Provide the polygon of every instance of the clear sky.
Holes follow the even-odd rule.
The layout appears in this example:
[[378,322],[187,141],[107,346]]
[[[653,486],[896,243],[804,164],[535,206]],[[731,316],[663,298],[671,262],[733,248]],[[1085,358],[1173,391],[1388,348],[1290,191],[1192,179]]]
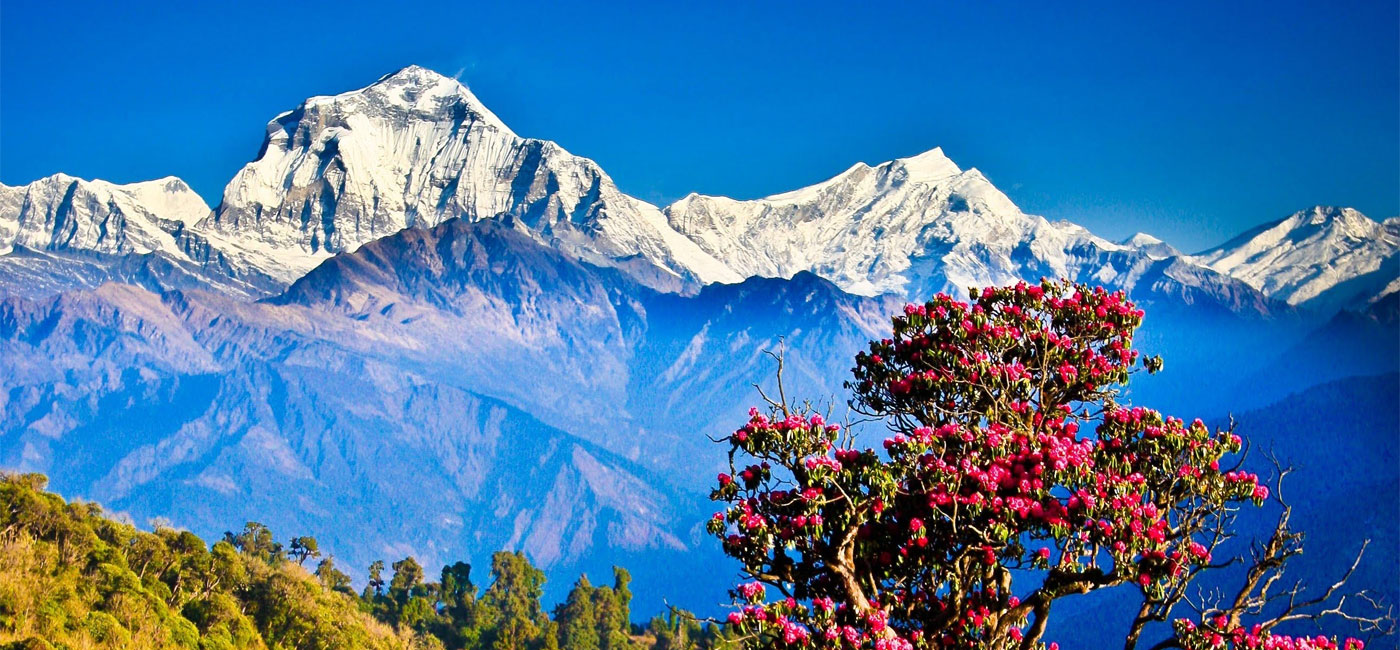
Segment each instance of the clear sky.
[[462,78],[487,105],[521,135],[551,139],[602,164],[624,191],[661,204],[693,191],[750,199],[820,181],[860,161],[875,163],[940,146],[962,167],[978,167],[1026,211],[1073,220],[1114,239],[1145,229],[1189,250],[1212,245],[1247,227],[1317,203],[1355,206],[1376,219],[1400,214],[1400,20],[1396,2],[1192,2],[1075,4],[793,2],[760,6],[646,2],[608,5],[441,2],[226,3],[63,3],[3,1],[0,5],[0,183],[21,184],[57,171],[124,182],[177,174],[214,204],[230,176],[257,152],[266,122],[309,96],[355,89],[411,62]]

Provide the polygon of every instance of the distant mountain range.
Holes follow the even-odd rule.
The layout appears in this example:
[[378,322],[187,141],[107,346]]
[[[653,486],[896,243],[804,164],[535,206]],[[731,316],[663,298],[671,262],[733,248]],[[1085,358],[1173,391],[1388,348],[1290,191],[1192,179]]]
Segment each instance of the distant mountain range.
[[1144,233],[1113,243],[1073,224],[1025,214],[975,169],[962,170],[938,150],[873,166],[861,164],[812,187],[751,201],[691,195],[663,209],[622,193],[597,164],[547,141],[520,138],[454,79],[411,66],[356,92],[312,98],[269,123],[263,149],[233,179],[212,211],[178,178],[122,186],[58,175],[0,193],[0,466],[49,473],[55,489],[145,518],[163,516],[212,538],[254,516],[288,534],[311,533],[352,568],[413,553],[427,564],[519,547],[541,566],[601,574],[613,562],[636,568],[638,595],[709,608],[727,581],[699,527],[708,511],[703,488],[725,460],[710,438],[735,425],[774,372],[769,351],[785,350],[789,393],[825,401],[841,417],[852,354],[884,331],[898,306],[936,291],[1061,276],[1126,290],[1150,310],[1139,347],[1168,357],[1166,372],[1137,382],[1129,398],[1194,417],[1263,406],[1327,380],[1400,369],[1397,328],[1400,221],[1375,222],[1354,210],[1314,207],[1192,256]]
[[[587,265],[498,222],[451,220],[433,228],[409,229],[329,260],[274,298],[255,303],[206,291],[153,292],[118,283],[42,298],[0,300],[0,413],[0,466],[45,471],[60,489],[147,517],[162,515],[211,535],[251,517],[286,530],[310,530],[354,568],[376,557],[414,553],[429,563],[508,547],[525,549],[542,566],[591,567],[600,576],[612,561],[654,567],[659,553],[673,567],[704,560],[694,551],[706,513],[701,487],[724,463],[707,436],[729,427],[753,399],[752,384],[769,380],[773,369],[765,352],[787,343],[792,388],[814,396],[837,396],[851,352],[878,331],[894,300],[849,295],[812,274],[707,287],[691,296],[652,290],[616,269]],[[638,576],[639,588],[662,595],[661,576]]]
[[1400,288],[1400,260],[1396,254],[1400,247],[1400,217],[1392,217],[1379,224],[1352,208],[1329,208],[1319,206],[1258,227],[1195,257],[1198,263],[1246,282],[1274,298],[1283,300],[1291,305],[1305,305],[1325,310],[1369,304]]
[[[68,287],[91,287],[109,279],[134,281],[150,288],[182,288],[196,284],[186,277],[192,267],[204,269],[205,281],[230,293],[259,297],[278,292],[330,257],[407,228],[433,226],[450,219],[498,219],[577,259],[621,269],[640,283],[666,291],[692,292],[706,284],[813,271],[851,293],[917,296],[1044,276],[1069,277],[1144,293],[1190,290],[1225,301],[1236,309],[1267,310],[1268,299],[1294,306],[1357,307],[1387,291],[1399,268],[1400,219],[1378,223],[1351,209],[1315,207],[1268,224],[1197,256],[1184,255],[1148,234],[1112,243],[1076,225],[1025,214],[975,169],[961,170],[938,149],[871,167],[861,163],[823,183],[750,202],[692,194],[663,209],[622,193],[599,166],[548,141],[519,137],[459,82],[412,65],[357,91],[309,99],[269,122],[261,151],[227,185],[221,203],[211,211],[187,185],[175,178],[123,186],[56,175],[21,187],[0,186],[1,290],[29,294]],[[140,277],[129,271],[131,255],[162,259]],[[109,275],[67,272],[70,266],[110,267]]]

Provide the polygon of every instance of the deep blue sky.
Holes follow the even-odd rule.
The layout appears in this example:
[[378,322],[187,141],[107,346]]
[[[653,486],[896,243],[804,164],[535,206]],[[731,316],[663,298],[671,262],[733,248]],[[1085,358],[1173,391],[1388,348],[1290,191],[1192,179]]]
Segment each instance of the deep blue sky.
[[1083,4],[1069,7],[963,2],[927,8],[812,2],[747,6],[663,8],[652,2],[603,6],[392,2],[240,3],[238,9],[193,8],[183,4],[5,2],[0,7],[0,182],[17,185],[57,171],[124,182],[178,174],[214,204],[231,175],[257,152],[266,122],[308,96],[352,90],[411,62],[455,74],[520,135],[552,139],[601,163],[625,191],[662,204],[692,191],[752,198],[824,180],[858,160],[874,163],[940,146],[962,167],[978,167],[1028,212],[1075,220],[1114,239],[1145,229],[1189,250],[1214,244],[1247,227],[1317,203],[1351,205],[1378,219],[1400,213],[1400,21],[1395,0],[1366,3],[1219,2]]

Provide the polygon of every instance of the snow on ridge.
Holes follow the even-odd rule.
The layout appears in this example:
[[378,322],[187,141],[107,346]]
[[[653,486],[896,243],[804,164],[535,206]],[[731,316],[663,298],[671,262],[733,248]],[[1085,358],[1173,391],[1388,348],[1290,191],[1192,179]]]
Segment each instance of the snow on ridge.
[[430,227],[451,218],[503,218],[542,241],[591,263],[617,266],[647,284],[670,290],[710,282],[738,282],[741,278],[670,227],[657,207],[622,193],[594,161],[573,155],[551,141],[519,138],[455,79],[412,65],[357,91],[310,99],[270,123],[262,155],[239,171],[228,185],[220,209],[192,230],[227,250],[234,264],[257,269],[288,284],[325,258],[410,227]]
[[[298,110],[303,111],[309,106],[320,106],[367,97],[383,105],[413,112],[415,116],[427,119],[438,119],[444,106],[457,102],[476,116],[480,121],[511,135],[515,135],[506,124],[479,100],[466,85],[456,79],[417,65],[410,65],[380,78],[368,86],[333,95],[312,96],[306,99]],[[288,111],[274,119],[274,123],[290,116],[297,111]]]
[[962,170],[944,153],[940,146],[923,153],[909,157],[897,159],[886,164],[902,167],[906,173],[908,182],[930,182],[960,174]]
[[1214,250],[1190,257],[1157,237],[1141,232],[1120,242],[1109,241],[1068,220],[1053,221],[1023,212],[975,168],[962,171],[937,148],[921,155],[871,166],[860,163],[825,181],[803,188],[749,201],[692,194],[665,208],[672,225],[740,274],[785,277],[807,270],[828,278],[847,291],[860,294],[897,293],[912,297],[1047,276],[1071,277],[1129,290],[1153,262],[1173,261],[1173,279],[1216,287],[1222,277],[1293,306],[1328,296],[1315,305],[1323,311],[1346,303],[1346,291],[1367,298],[1393,277],[1400,231],[1400,216],[1379,224],[1354,209],[1317,207],[1255,229]]
[[[199,252],[199,261],[289,284],[327,258],[406,228],[432,226],[451,218],[504,220],[538,240],[591,263],[615,266],[645,284],[668,291],[756,276],[785,277],[810,270],[857,294],[900,293],[911,296],[1053,275],[1127,286],[1153,262],[1168,259],[1236,279],[1270,296],[1300,305],[1360,276],[1383,274],[1400,244],[1400,216],[1378,223],[1349,208],[1312,208],[1246,233],[1218,248],[1190,257],[1145,232],[1113,243],[1076,224],[1026,214],[975,168],[961,169],[940,148],[876,164],[858,163],[823,182],[754,200],[690,194],[663,209],[623,193],[595,161],[571,154],[552,141],[520,138],[459,81],[419,66],[407,66],[357,90],[309,98],[269,122],[262,152],[232,178],[214,212],[182,181],[172,177],[125,185],[55,175],[24,187],[0,186],[0,255],[17,245],[71,247],[102,252],[159,252],[184,259]],[[35,209],[62,202],[62,192],[48,191],[40,202],[28,199],[42,181],[56,186],[77,183],[85,192],[80,210]]]
[[1163,240],[1153,235],[1143,232],[1138,232],[1118,243],[1122,246],[1141,251],[1156,259],[1164,259],[1182,256],[1181,252]]
[[914,296],[941,290],[962,291],[966,286],[1004,283],[1045,274],[1073,275],[1087,246],[1098,253],[1122,252],[1126,248],[1098,237],[1078,225],[1025,214],[977,169],[962,170],[938,148],[919,155],[870,166],[860,163],[830,179],[808,187],[749,201],[692,194],[665,208],[672,225],[742,275],[785,277],[807,270],[829,278],[847,291],[860,294],[899,293]]
[[[1194,262],[1239,279],[1267,294],[1295,306],[1320,298],[1330,290],[1356,278],[1384,272],[1387,264],[1393,264],[1400,247],[1400,222],[1392,218],[1379,223],[1353,208],[1314,206],[1247,232],[1220,246],[1192,256]],[[1380,286],[1361,290],[1372,293],[1388,285],[1392,278],[1382,277],[1373,280]]]
[[154,180],[123,184],[99,180],[86,180],[60,172],[20,186],[0,186],[0,254],[8,254],[16,246],[37,250],[72,250],[111,254],[158,252],[178,258],[185,258],[176,241],[176,235],[182,228],[200,221],[211,211],[208,205],[183,180],[170,176]]
[[114,191],[123,191],[155,214],[171,218],[186,226],[192,226],[210,213],[211,209],[200,196],[181,179],[173,176],[167,176],[159,179],[121,185],[117,185],[98,180],[91,182],[109,187]]
[[[864,162],[858,162],[842,172],[826,180],[811,185],[764,197],[758,200],[773,202],[796,202],[805,200],[829,187],[840,186],[847,179],[873,170],[877,174],[899,182],[920,183],[936,182],[962,173],[961,169],[945,155],[941,147],[935,148],[913,156],[891,160],[872,166]],[[682,200],[700,197],[711,199],[738,201],[727,197],[703,195],[692,193]]]
[[1368,304],[1373,304],[1396,292],[1400,292],[1400,276],[1392,280],[1375,295],[1368,300]]

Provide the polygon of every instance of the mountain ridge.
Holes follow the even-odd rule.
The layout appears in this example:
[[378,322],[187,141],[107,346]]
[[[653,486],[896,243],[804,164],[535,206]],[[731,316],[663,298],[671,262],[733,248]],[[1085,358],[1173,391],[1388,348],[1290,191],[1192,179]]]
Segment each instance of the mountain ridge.
[[1218,293],[1220,303],[1268,313],[1270,303],[1262,297],[1243,301],[1236,297],[1254,290],[1210,269],[1183,270],[1195,264],[1158,240],[1145,235],[1114,244],[1075,224],[1024,213],[974,167],[963,172],[938,147],[925,153],[872,166],[860,163],[825,181],[801,189],[747,201],[690,194],[665,209],[672,224],[742,274],[787,277],[799,271],[814,271],[856,294],[897,293],[917,300],[939,291],[960,294],[969,287],[1001,285],[1044,277],[1064,277],[1125,290],[1144,300],[1182,292],[1179,287],[1163,293],[1153,281],[1137,286],[1145,278],[1164,278],[1157,260],[1175,259],[1173,281],[1200,295]]
[[[794,386],[835,395],[848,354],[884,318],[891,305],[845,294],[817,276],[710,286],[693,297],[652,290],[614,268],[577,261],[501,221],[454,219],[431,228],[409,229],[327,262],[280,297],[252,302],[208,291],[153,291],[118,283],[44,298],[0,298],[1,465],[48,471],[61,488],[143,516],[174,515],[206,532],[256,514],[285,529],[347,531],[321,541],[357,565],[376,557],[442,558],[508,547],[525,550],[539,564],[604,570],[640,554],[710,581],[708,593],[720,593],[723,577],[700,568],[713,557],[692,552],[702,537],[703,481],[724,463],[698,431],[719,431],[751,403],[751,386],[772,372],[764,351],[790,341]],[[368,532],[390,526],[404,545],[382,548]],[[638,589],[660,595],[667,572],[639,579]],[[754,316],[791,313],[786,322]]]
[[[691,296],[650,289],[614,267],[580,262],[501,221],[452,219],[431,228],[407,229],[325,262],[277,297],[252,302],[210,291],[152,291],[121,283],[44,298],[0,298],[0,465],[49,473],[65,492],[99,499],[140,516],[173,515],[207,533],[255,515],[280,528],[309,531],[353,566],[377,557],[455,558],[500,548],[524,549],[540,565],[604,570],[610,563],[663,567],[637,593],[674,594],[665,576],[684,575],[697,594],[722,594],[724,581],[702,543],[708,483],[726,460],[709,439],[732,429],[758,397],[752,386],[773,387],[773,353],[783,351],[788,395],[810,397],[837,422],[845,418],[844,387],[854,352],[885,333],[901,298],[856,296],[812,272],[707,286]],[[1274,321],[1183,304],[1151,311],[1135,347],[1168,356],[1167,368],[1124,397],[1175,412],[1203,412],[1200,396],[1219,393],[1217,375],[1236,376],[1271,360]],[[372,532],[388,527],[403,544],[383,546]],[[1308,378],[1282,373],[1295,389]]]
[[[326,260],[407,228],[429,227],[453,218],[500,220],[553,248],[595,265],[612,266],[652,289],[693,293],[703,285],[812,271],[859,295],[894,293],[916,299],[941,291],[1061,276],[1129,291],[1142,300],[1183,298],[1266,314],[1299,308],[1326,318],[1337,310],[1362,304],[1400,275],[1400,218],[1377,225],[1353,209],[1337,209],[1363,235],[1347,240],[1345,265],[1334,269],[1324,252],[1345,236],[1310,236],[1298,215],[1262,226],[1208,251],[1188,256],[1147,233],[1113,243],[1072,222],[1048,220],[1022,211],[975,168],[961,169],[939,149],[874,165],[857,163],[823,182],[747,202],[692,193],[663,209],[623,193],[595,162],[569,153],[551,141],[519,137],[459,81],[412,64],[351,92],[311,97],[268,121],[259,154],[235,175],[212,210],[200,200],[173,219],[113,219],[110,210],[74,214],[66,220],[76,232],[102,235],[64,239],[60,247],[36,232],[62,232],[46,220],[25,215],[60,213],[63,202],[52,190],[22,213],[21,195],[40,194],[48,179],[18,187],[0,186],[0,248],[0,293],[45,292],[94,286],[108,280],[132,282],[158,291],[196,287],[202,278],[220,292],[251,298],[277,294]],[[82,183],[135,203],[121,213],[154,214],[171,209],[160,197],[93,180]],[[1297,240],[1307,245],[1274,255],[1258,238],[1281,228],[1269,241]],[[149,182],[173,185],[193,195],[177,178]]]
[[543,241],[590,262],[619,266],[647,284],[675,290],[688,282],[734,281],[738,278],[667,227],[657,208],[620,192],[595,162],[571,154],[551,141],[520,138],[457,81],[417,66],[408,66],[356,91],[312,98],[270,122],[260,156],[233,176],[218,208],[197,229],[249,266],[279,272],[287,285],[333,253],[344,252],[407,227],[431,226],[453,217],[505,219]]
[[1292,305],[1321,304],[1324,308],[1357,307],[1384,294],[1386,289],[1400,274],[1400,216],[1378,222],[1354,209],[1319,205],[1253,228],[1220,245],[1192,256],[1198,263],[1239,278],[1269,295],[1277,297]]
[[181,230],[205,217],[210,210],[200,197],[181,180],[173,176],[127,184],[116,184],[101,180],[89,180],[57,173],[21,186],[0,185],[0,256],[20,246],[33,250],[79,250],[112,254],[157,252],[178,253],[176,238]]

